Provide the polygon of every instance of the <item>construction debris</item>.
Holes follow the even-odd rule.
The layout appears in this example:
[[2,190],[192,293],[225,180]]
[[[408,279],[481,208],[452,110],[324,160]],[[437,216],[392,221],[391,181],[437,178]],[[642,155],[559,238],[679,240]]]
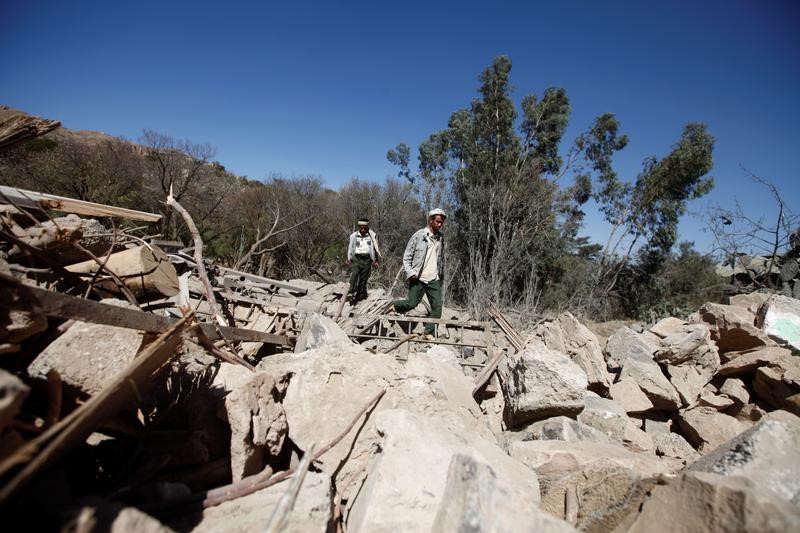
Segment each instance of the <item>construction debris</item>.
[[[798,528],[800,369],[796,353],[800,302],[787,297],[738,295],[727,305],[705,304],[688,322],[670,317],[645,330],[622,327],[602,342],[574,316],[566,312],[521,332],[490,302],[487,317],[474,317],[446,308],[441,319],[389,313],[391,295],[378,287],[355,306],[346,300],[346,279],[271,280],[209,261],[195,227],[191,249],[103,220],[51,216],[49,210],[148,220],[155,216],[2,188],[0,225],[0,513],[28,527],[88,531],[122,527],[162,531],[454,531],[646,531],[658,529],[780,531]],[[438,325],[434,339],[420,334],[426,321]],[[747,501],[741,510],[730,501]]]

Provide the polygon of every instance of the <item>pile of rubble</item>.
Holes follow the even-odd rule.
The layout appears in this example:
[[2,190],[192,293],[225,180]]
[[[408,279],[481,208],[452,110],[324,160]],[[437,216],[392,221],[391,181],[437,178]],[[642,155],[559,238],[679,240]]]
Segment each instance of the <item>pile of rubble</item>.
[[[354,309],[344,301],[345,283],[274,280],[216,266],[177,243],[157,242],[73,216],[48,220],[22,214],[19,200],[3,216],[0,269],[0,509],[8,523],[89,531],[134,529],[145,531],[645,531],[788,531],[800,529],[800,303],[783,295],[736,295],[730,305],[706,304],[687,322],[669,317],[644,331],[623,327],[603,341],[567,312],[522,335],[495,308],[490,309],[491,322],[480,322],[446,309],[433,342],[414,336],[423,319],[386,314],[389,298],[379,289]],[[31,209],[45,201],[25,195]],[[77,209],[62,201],[58,209]]]

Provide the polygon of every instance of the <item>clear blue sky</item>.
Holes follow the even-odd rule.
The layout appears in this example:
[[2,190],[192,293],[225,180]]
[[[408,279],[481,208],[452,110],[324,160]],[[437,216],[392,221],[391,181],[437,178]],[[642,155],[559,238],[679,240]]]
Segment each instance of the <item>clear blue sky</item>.
[[[565,141],[571,140],[602,112],[615,112],[631,144],[614,160],[622,176],[634,180],[646,155],[665,156],[687,122],[705,121],[717,140],[714,170],[717,185],[713,193],[690,208],[699,212],[708,202],[731,206],[738,198],[753,216],[772,216],[773,205],[766,189],[753,185],[741,166],[775,183],[796,213],[800,187],[795,170],[800,143],[800,3],[792,0],[634,1],[412,1],[176,2],[95,2],[77,1],[0,1],[0,103],[60,121],[68,128],[97,130],[135,140],[145,128],[217,147],[216,159],[236,173],[259,179],[276,172],[287,176],[318,175],[333,189],[355,176],[380,181],[396,171],[385,159],[386,151],[402,141],[415,147],[431,133],[445,127],[451,111],[467,106],[476,93],[479,73],[500,53],[511,57],[515,100],[552,86],[564,86],[570,96],[573,114]],[[680,235],[708,249],[710,238],[699,232],[703,221],[685,217]],[[597,214],[589,213],[587,233],[598,241],[606,236]]]

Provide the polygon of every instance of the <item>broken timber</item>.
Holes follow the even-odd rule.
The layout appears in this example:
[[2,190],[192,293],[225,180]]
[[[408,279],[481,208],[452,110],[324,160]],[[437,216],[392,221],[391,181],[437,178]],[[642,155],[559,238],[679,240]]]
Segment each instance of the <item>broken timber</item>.
[[[491,302],[488,313],[506,335],[509,341],[517,351],[520,351],[524,345],[524,341],[522,337],[513,327],[496,307]],[[489,381],[492,374],[499,364],[505,355],[505,351],[501,351],[490,360],[476,379],[476,383],[473,392],[473,396],[479,392]]]
[[11,203],[21,208],[50,209],[82,215],[105,217],[115,217],[148,222],[156,222],[161,220],[161,215],[74,199],[0,185],[0,203]]
[[[52,317],[71,319],[150,332],[161,333],[168,330],[177,320],[145,312],[128,309],[20,284],[12,278],[0,275],[0,285],[6,286],[9,294],[14,296],[13,302],[24,302],[25,309]],[[211,340],[221,339],[219,333],[231,341],[240,341],[259,342],[275,345],[288,346],[289,342],[286,337],[253,330],[205,324],[198,325]]]
[[181,341],[181,332],[191,323],[192,315],[188,315],[182,319],[173,323],[162,335],[141,352],[127,368],[104,389],[74,411],[66,418],[38,437],[5,461],[0,467],[0,472],[6,473],[21,460],[28,463],[0,490],[0,504],[7,502],[23,485],[29,482],[45,468],[57,460],[74,447],[85,441],[87,437],[105,422],[121,410],[135,403],[139,391],[146,390],[149,381],[157,370],[163,367],[165,362],[175,355],[177,348]]

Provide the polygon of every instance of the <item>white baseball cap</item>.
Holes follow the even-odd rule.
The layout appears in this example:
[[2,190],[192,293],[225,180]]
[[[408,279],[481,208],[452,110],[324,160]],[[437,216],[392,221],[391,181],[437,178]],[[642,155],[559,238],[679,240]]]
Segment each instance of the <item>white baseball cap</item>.
[[439,208],[436,208],[429,211],[428,216],[429,218],[434,216],[436,215],[440,215],[444,218],[446,219],[447,217],[444,211],[445,210],[443,210]]

